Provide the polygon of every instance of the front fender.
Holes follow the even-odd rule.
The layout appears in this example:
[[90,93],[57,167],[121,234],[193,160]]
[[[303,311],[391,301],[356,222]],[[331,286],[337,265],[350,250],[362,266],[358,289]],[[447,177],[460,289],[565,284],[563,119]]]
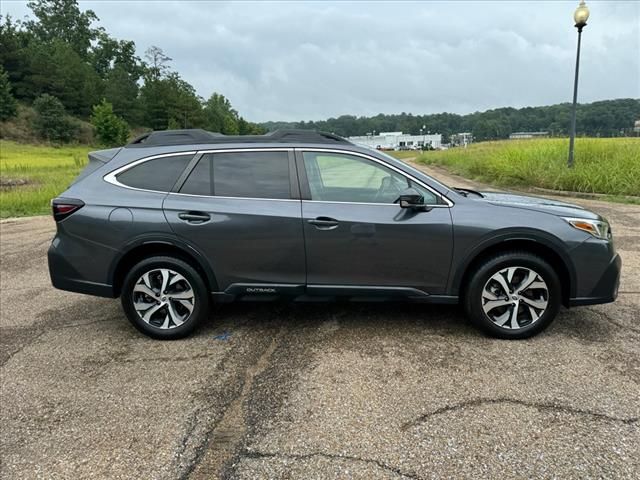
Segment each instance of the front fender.
[[455,267],[448,286],[449,295],[458,295],[462,286],[462,281],[473,262],[484,255],[512,249],[527,249],[527,247],[535,252],[545,253],[553,259],[562,262],[562,266],[568,275],[570,283],[568,292],[571,297],[575,296],[576,276],[576,269],[569,253],[571,248],[575,248],[578,244],[567,247],[566,243],[550,233],[533,228],[517,227],[488,232],[469,247],[465,246],[463,242],[454,240],[455,246],[453,263]]

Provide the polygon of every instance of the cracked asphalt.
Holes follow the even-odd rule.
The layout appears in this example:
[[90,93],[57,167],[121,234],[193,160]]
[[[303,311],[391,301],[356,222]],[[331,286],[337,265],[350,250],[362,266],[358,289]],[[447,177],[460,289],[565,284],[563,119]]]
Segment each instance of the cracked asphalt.
[[575,199],[610,218],[624,265],[620,298],[613,304],[564,310],[546,332],[525,342],[488,339],[468,325],[458,307],[390,304],[236,304],[214,306],[209,322],[190,338],[169,343],[144,338],[125,319],[118,300],[101,299],[53,290],[49,283],[45,254],[54,231],[53,221],[45,216],[0,222],[1,247],[0,304],[0,381],[0,478],[234,479],[565,478],[640,478],[640,207]]

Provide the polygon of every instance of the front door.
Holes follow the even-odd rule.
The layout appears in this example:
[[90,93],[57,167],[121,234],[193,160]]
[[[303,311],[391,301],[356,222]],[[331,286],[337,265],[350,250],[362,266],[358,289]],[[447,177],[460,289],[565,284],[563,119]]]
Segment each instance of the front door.
[[165,215],[175,233],[189,242],[206,255],[215,274],[219,290],[235,294],[292,293],[304,289],[305,277],[305,257],[299,195],[293,153],[281,148],[262,151],[251,150],[215,153],[204,153],[178,191],[167,196],[164,202]]
[[[307,260],[307,282],[309,286],[380,287],[409,287],[431,294],[441,294],[446,290],[452,251],[452,223],[449,208],[438,202],[438,196],[399,171],[369,157],[343,153],[310,150],[297,152],[298,167],[301,172],[301,187],[303,194],[302,210]],[[427,211],[418,211],[400,208],[395,202],[401,192],[409,187],[415,188],[423,194],[426,203],[435,206]]]

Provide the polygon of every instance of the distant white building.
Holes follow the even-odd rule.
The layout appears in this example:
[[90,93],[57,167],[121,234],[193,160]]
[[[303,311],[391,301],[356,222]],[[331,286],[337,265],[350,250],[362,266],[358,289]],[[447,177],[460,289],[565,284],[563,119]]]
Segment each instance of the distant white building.
[[510,134],[509,138],[512,139],[520,139],[541,138],[545,138],[549,136],[549,132],[543,131],[539,131],[537,132],[515,132]]
[[442,134],[427,134],[417,135],[405,134],[402,132],[381,132],[375,135],[356,136],[348,137],[348,140],[354,143],[374,149],[416,149],[430,144],[432,148],[439,149],[442,143]]
[[473,136],[471,132],[461,132],[456,134],[452,134],[450,138],[451,146],[461,146],[465,147],[469,144],[473,142]]

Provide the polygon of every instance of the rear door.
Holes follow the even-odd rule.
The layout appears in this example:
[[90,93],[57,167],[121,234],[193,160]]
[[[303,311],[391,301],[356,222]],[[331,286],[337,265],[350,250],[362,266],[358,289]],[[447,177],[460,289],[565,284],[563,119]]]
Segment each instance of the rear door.
[[[321,291],[333,287],[345,287],[346,292],[355,288],[370,286],[414,288],[430,294],[442,294],[446,287],[450,266],[453,243],[452,238],[452,222],[448,204],[434,192],[402,172],[374,158],[365,155],[320,149],[302,149],[296,152],[301,182],[302,210],[307,256],[307,280],[310,291]],[[418,211],[401,208],[394,202],[402,191],[409,187],[415,188],[423,194],[426,203],[433,206],[429,211]]]
[[197,162],[181,184],[164,201],[165,215],[175,233],[184,238],[206,255],[216,276],[220,290],[235,294],[288,293],[294,294],[304,289],[305,277],[305,257],[301,216],[301,206],[293,152],[287,149],[245,149],[243,150],[202,152]]

